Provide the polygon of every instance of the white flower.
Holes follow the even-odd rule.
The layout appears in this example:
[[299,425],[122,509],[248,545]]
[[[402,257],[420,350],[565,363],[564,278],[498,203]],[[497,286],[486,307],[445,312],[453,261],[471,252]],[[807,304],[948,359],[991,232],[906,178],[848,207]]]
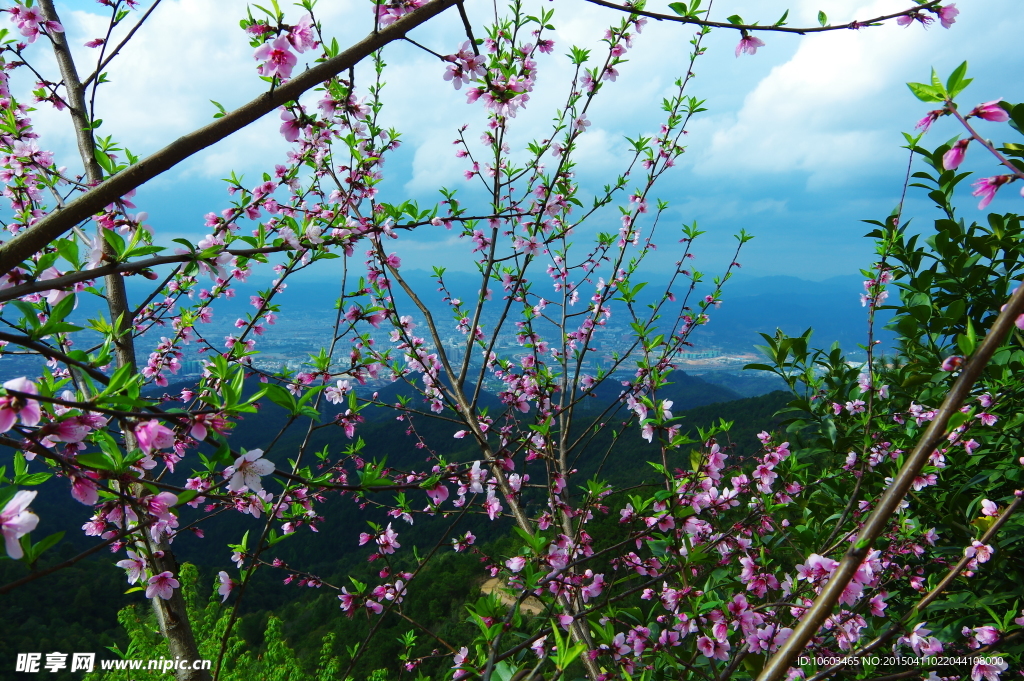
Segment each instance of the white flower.
[[18,539],[35,529],[39,521],[38,517],[27,509],[37,494],[37,491],[27,491],[23,490],[16,493],[8,502],[0,512],[0,532],[6,545],[6,550],[9,557],[16,560],[22,558],[23,551]]
[[274,463],[263,458],[263,449],[254,449],[237,458],[231,470],[232,474],[228,486],[228,490],[237,491],[244,487],[254,492],[258,492],[263,490],[260,477],[272,473],[275,469]]

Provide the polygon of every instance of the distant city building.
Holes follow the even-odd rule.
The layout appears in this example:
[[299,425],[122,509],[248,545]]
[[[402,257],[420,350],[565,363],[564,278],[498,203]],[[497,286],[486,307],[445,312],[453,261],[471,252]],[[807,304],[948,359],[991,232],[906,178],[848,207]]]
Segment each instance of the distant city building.
[[679,355],[680,359],[687,360],[691,360],[712,359],[721,356],[721,351],[716,348],[705,350],[695,350],[688,352],[684,352]]

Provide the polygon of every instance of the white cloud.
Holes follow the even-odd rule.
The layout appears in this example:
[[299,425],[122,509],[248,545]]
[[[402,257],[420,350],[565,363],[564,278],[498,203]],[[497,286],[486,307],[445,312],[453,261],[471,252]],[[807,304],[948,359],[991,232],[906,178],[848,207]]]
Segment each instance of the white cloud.
[[[901,172],[900,130],[909,130],[926,107],[912,99],[902,83],[926,78],[932,64],[945,74],[966,57],[972,60],[972,102],[1001,97],[1021,101],[1020,85],[1005,76],[1022,71],[1022,53],[994,46],[1013,46],[1024,12],[1020,0],[990,0],[986,3],[961,3],[963,12],[952,30],[892,27],[804,37],[764,34],[767,45],[754,56],[733,57],[736,34],[717,30],[708,37],[709,53],[698,61],[688,94],[708,99],[709,113],[698,115],[691,127],[689,151],[656,192],[685,209],[684,221],[699,217],[704,226],[731,229],[729,224],[756,215],[761,220],[799,213],[807,196],[771,196],[757,185],[806,183],[823,197],[835,191],[835,203],[850,202],[847,180]],[[237,23],[246,13],[246,0],[164,0],[149,23],[109,69],[111,83],[100,88],[97,113],[105,121],[101,130],[143,156],[213,119],[213,98],[231,109],[259,94],[267,85],[256,76],[252,50]],[[460,125],[471,122],[468,138],[476,142],[487,120],[481,103],[471,105],[442,78],[444,64],[408,43],[388,46],[384,121],[402,131],[405,145],[397,159],[389,162],[386,201],[410,194],[432,200],[439,185],[465,190],[465,160],[455,159],[452,142]],[[624,169],[624,135],[651,134],[661,122],[660,100],[686,68],[693,27],[651,21],[637,39],[618,80],[601,93],[588,115],[593,125],[581,141],[577,172],[587,192],[611,180]],[[514,122],[509,139],[513,150],[549,134],[551,118],[565,98],[573,69],[565,55],[572,43],[591,48],[597,60],[605,28],[622,17],[576,0],[555,6],[556,54],[539,58],[542,73],[527,109]],[[271,114],[151,184],[166,196],[211,196],[207,187],[192,193],[189,189],[235,170],[251,174],[280,162],[288,148],[278,132],[279,120]],[[327,33],[345,47],[363,37],[372,27],[368,6],[361,0],[331,0],[316,7]],[[795,0],[790,24],[812,24],[819,5],[824,5],[833,23],[904,8],[908,0]],[[96,53],[81,46],[105,27],[94,2],[80,2],[61,14],[82,69]],[[66,116],[43,106],[32,115],[47,147],[58,151],[58,162],[70,164],[78,156]],[[441,54],[457,50],[465,38],[457,12],[449,10],[410,36]],[[769,23],[777,19],[785,2],[766,10],[764,0],[745,0],[727,5],[748,20]],[[491,15],[491,2],[468,0],[467,8],[480,36]],[[428,246],[416,257],[452,259],[452,242],[444,239]],[[32,50],[51,81],[56,72],[41,40]],[[361,87],[369,83],[369,70],[356,71]],[[282,3],[292,21],[302,10]]]
[[[105,122],[98,134],[109,135],[139,156],[148,155],[186,133],[211,122],[216,109],[210,100],[216,100],[230,110],[258,96],[267,86],[256,73],[249,40],[237,22],[246,16],[246,0],[164,0],[106,71],[110,82],[98,88],[95,114]],[[214,149],[184,164],[188,175],[220,178],[232,169],[242,170],[267,167],[283,158],[287,145],[277,132],[280,122],[271,115],[217,145]],[[80,71],[86,75],[94,66],[100,51],[83,47],[86,41],[105,35],[109,17],[98,13],[105,8],[87,4],[87,9],[63,10],[62,19]],[[323,23],[344,46],[359,38],[359,23],[345,16],[356,3],[350,0],[322,4]],[[41,109],[36,115],[37,128],[62,151],[74,153],[73,138],[65,114]],[[135,13],[122,23],[111,42],[115,44],[141,13]],[[49,67],[53,63],[40,42],[32,54]],[[298,21],[302,10],[286,6],[286,21]],[[301,66],[314,53],[299,54]]]
[[[698,122],[691,137],[708,140],[697,145],[699,150],[694,166],[697,173],[715,176],[806,174],[809,188],[820,189],[844,184],[852,177],[867,175],[902,157],[900,131],[912,129],[922,105],[911,97],[904,86],[905,81],[927,79],[929,65],[954,60],[959,52],[965,59],[985,49],[1003,29],[984,21],[999,14],[998,8],[988,7],[984,19],[977,16],[978,7],[970,7],[953,28],[947,31],[936,24],[926,30],[916,24],[906,28],[890,25],[875,29],[813,35],[802,39],[793,57],[776,67],[746,96],[739,110]],[[904,4],[884,0],[873,2],[841,2],[830,7],[830,19],[836,23],[899,11]],[[1001,3],[1008,13],[1021,15],[1021,6]]]

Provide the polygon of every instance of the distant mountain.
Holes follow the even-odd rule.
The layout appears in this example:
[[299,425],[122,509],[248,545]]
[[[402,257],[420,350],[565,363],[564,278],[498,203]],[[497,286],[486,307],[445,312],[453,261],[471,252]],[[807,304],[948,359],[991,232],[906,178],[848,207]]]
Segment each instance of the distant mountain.
[[[711,314],[711,322],[700,330],[699,338],[713,344],[735,349],[763,343],[759,331],[772,335],[778,327],[789,335],[797,335],[813,327],[813,345],[826,348],[836,341],[848,352],[867,342],[867,310],[861,305],[859,295],[864,292],[861,275],[843,275],[820,282],[811,282],[794,277],[780,276],[730,280],[724,289],[722,306]],[[874,334],[888,348],[896,336],[882,327],[893,317],[889,311],[883,311],[876,316]]]
[[[749,351],[753,345],[763,343],[759,333],[774,334],[777,327],[790,335],[798,335],[808,328],[814,328],[814,345],[825,348],[837,341],[850,353],[867,341],[867,312],[860,302],[863,277],[858,274],[842,275],[818,282],[787,276],[750,277],[741,273],[734,276],[724,287],[721,307],[710,311],[710,323],[695,332],[691,340],[701,346],[713,345],[729,351]],[[285,329],[293,316],[306,314],[331,315],[340,292],[337,282],[292,281],[274,302],[281,305],[280,323]],[[438,318],[448,321],[449,314],[432,273],[422,270],[403,271],[404,278]],[[265,286],[247,283],[237,285],[235,298],[216,301],[214,320],[231,320],[253,312],[249,297]],[[447,272],[444,278],[450,295],[465,301],[474,300],[481,282],[480,274],[465,272]],[[664,282],[655,277],[639,296],[637,309],[641,311],[664,291]],[[883,328],[892,315],[884,310],[876,317],[875,336],[886,347],[891,345],[895,335]],[[701,284],[690,297],[697,302],[711,291],[710,285]],[[396,295],[400,308],[412,310],[411,300],[399,291]],[[143,290],[130,281],[129,291],[136,299]],[[94,302],[82,304],[82,310],[92,310]],[[615,308],[614,319],[621,319],[621,312]],[[501,288],[493,285],[496,297]]]

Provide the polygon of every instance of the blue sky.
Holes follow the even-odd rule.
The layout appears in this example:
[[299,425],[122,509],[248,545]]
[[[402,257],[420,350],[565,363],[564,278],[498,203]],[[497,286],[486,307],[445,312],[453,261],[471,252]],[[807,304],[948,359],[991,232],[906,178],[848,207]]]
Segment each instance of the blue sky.
[[[819,281],[870,265],[872,249],[860,219],[884,217],[898,201],[906,160],[902,137],[929,108],[912,97],[903,83],[926,80],[933,65],[942,76],[967,59],[975,82],[963,96],[963,106],[998,98],[1021,102],[1024,53],[1014,48],[1024,19],[1024,5],[1016,0],[966,1],[952,30],[914,25],[800,37],[781,34],[762,34],[766,45],[753,56],[734,57],[737,34],[713,31],[689,93],[707,101],[708,110],[691,123],[686,155],[654,192],[673,206],[666,216],[669,227],[696,220],[708,233],[697,250],[700,265],[712,273],[728,262],[732,234],[743,227],[757,236],[741,259],[744,275],[791,275]],[[238,25],[246,4],[233,0],[164,0],[149,24],[109,70],[111,84],[101,88],[98,102],[103,134],[111,134],[140,156],[211,120],[214,99],[231,109],[256,96],[266,84],[257,78],[251,47]],[[440,184],[472,194],[461,174],[465,163],[454,157],[451,142],[459,125],[469,124],[469,139],[477,139],[485,123],[484,111],[442,79],[444,64],[408,43],[387,48],[386,120],[403,133],[404,146],[388,164],[384,200],[435,202]],[[585,187],[599,187],[622,171],[626,136],[655,131],[660,122],[658,104],[683,69],[692,27],[651,22],[637,41],[618,80],[602,93],[583,144],[578,174]],[[203,236],[202,215],[227,206],[222,179],[233,169],[255,182],[287,152],[275,116],[270,116],[188,161],[140,191],[138,203],[163,239]],[[555,11],[556,54],[540,62],[540,79],[529,106],[515,121],[519,142],[540,136],[566,90],[570,71],[565,54],[571,44],[595,48],[614,14],[578,0],[543,1]],[[819,8],[835,23],[902,10],[907,0],[718,1],[714,16],[739,13],[745,20],[771,24],[789,7],[791,25],[814,25]],[[436,229],[408,241],[401,251],[408,265],[462,268],[469,262],[450,234]],[[372,27],[367,2],[322,0],[317,10],[327,32],[345,46],[359,39]],[[81,1],[56,4],[82,64],[95,54],[81,45],[102,30],[98,3]],[[455,10],[413,33],[413,38],[442,54],[456,51],[465,38]],[[75,166],[73,139],[65,118],[41,109],[35,123],[62,165]],[[992,203],[991,211],[1021,210],[1022,199],[1015,185]],[[492,3],[468,0],[467,7],[481,34]],[[933,147],[957,133],[955,127],[942,120],[924,140]],[[990,175],[999,171],[974,148],[965,167]],[[908,203],[908,214],[929,217],[928,201],[919,193]],[[984,216],[967,196],[960,203],[968,220]],[[617,227],[617,210],[596,219],[595,228]],[[1010,130],[991,123],[981,123],[994,137]],[[676,258],[668,248],[656,255],[664,265]],[[297,21],[303,11],[290,6],[287,17]],[[665,2],[654,1],[648,9],[664,11]]]

